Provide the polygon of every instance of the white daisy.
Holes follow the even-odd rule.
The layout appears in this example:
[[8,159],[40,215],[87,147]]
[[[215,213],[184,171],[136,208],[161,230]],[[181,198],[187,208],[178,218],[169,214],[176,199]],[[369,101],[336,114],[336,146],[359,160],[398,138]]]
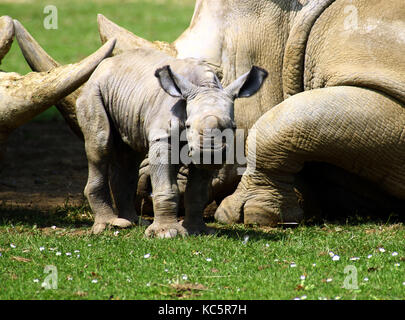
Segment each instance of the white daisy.
[[244,238],[244,240],[242,242],[244,245],[247,244],[248,240],[249,240],[249,236],[247,234]]

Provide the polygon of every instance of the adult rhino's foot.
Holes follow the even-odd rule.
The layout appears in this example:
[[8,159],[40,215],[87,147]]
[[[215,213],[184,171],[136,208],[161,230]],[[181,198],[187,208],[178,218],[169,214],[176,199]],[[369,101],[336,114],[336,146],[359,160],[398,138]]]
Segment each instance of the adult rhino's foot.
[[271,207],[266,203],[254,198],[247,201],[243,208],[244,216],[243,222],[248,225],[252,224],[268,226],[272,227],[277,226],[277,224],[281,222],[281,218],[279,209]]
[[303,217],[303,210],[296,204],[292,205],[284,206],[284,204],[279,206],[274,206],[274,204],[279,204],[278,202],[269,204],[269,200],[264,201],[260,201],[260,198],[254,198],[249,200],[248,200],[244,206],[244,224],[253,224],[274,227],[280,223],[293,222],[298,222],[302,221]]
[[150,226],[146,229],[145,234],[146,237],[169,238],[173,238],[177,236],[187,236],[188,234],[187,230],[179,223],[178,222],[172,223],[162,223],[154,221]]
[[211,228],[206,225],[203,221],[195,223],[196,222],[188,222],[184,220],[181,224],[186,229],[188,234],[191,235],[202,235],[200,234],[211,235],[213,234],[217,231],[213,228]]
[[232,224],[242,222],[243,216],[243,209],[244,201],[235,194],[225,198],[217,209],[214,216],[217,221],[224,224]]

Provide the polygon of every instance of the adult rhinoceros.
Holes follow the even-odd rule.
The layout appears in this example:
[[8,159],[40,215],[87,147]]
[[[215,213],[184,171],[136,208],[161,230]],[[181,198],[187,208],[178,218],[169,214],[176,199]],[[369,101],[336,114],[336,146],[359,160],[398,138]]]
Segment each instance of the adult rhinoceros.
[[[99,16],[99,29],[102,41],[115,37],[118,38],[115,54],[138,46],[150,46],[159,48],[179,58],[191,57],[204,59],[215,68],[224,85],[230,84],[239,74],[247,72],[252,65],[259,65],[269,71],[269,77],[259,94],[243,101],[238,101],[235,105],[235,120],[239,128],[248,129],[265,113],[286,99],[301,92],[335,86],[354,86],[368,89],[387,95],[400,102],[404,100],[404,35],[405,3],[401,0],[384,1],[380,0],[248,0],[197,0],[194,14],[190,26],[177,40],[170,44],[159,42],[148,42],[117,26],[102,16]],[[218,198],[231,193],[239,180],[232,169],[226,167],[215,181],[214,192]],[[240,214],[230,218],[224,212],[233,211],[228,209],[217,212],[218,220],[231,222],[240,219]],[[378,141],[378,138],[391,137],[389,132],[371,132],[368,139]],[[334,173],[337,171],[333,168],[324,174],[335,182]],[[350,179],[358,185],[358,181],[349,175]],[[385,105],[380,105],[381,110],[385,110]],[[351,138],[342,134],[343,139]],[[313,99],[321,99],[317,94]],[[356,101],[356,96],[352,96],[352,100]]]
[[[76,64],[58,67],[46,72],[39,73],[35,72],[30,73],[24,76],[14,73],[0,72],[0,161],[4,153],[7,138],[11,132],[51,106],[63,97],[75,90],[86,81],[97,66],[102,60],[110,55],[114,47],[115,40],[111,40],[95,53],[82,61]],[[13,20],[7,16],[0,17],[0,61],[6,54],[10,48],[14,37],[14,27]]]

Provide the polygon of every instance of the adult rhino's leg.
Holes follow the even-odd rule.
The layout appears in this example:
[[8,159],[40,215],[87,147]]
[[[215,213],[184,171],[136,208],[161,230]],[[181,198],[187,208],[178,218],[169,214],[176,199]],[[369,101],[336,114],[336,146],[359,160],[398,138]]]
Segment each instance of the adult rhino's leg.
[[216,220],[222,223],[230,224],[242,222],[249,224],[270,225],[274,226],[281,221],[286,222],[293,222],[300,221],[303,217],[303,210],[299,207],[294,189],[294,175],[291,173],[285,173],[271,172],[256,170],[253,172],[244,174],[235,192],[222,201],[215,214]]
[[377,184],[384,191],[400,199],[405,199],[405,137],[403,133],[403,124],[405,120],[404,106],[392,98],[371,90],[353,87],[332,87],[304,92],[288,99],[262,116],[255,125],[256,139],[252,136],[248,136],[248,148],[251,143],[256,143],[256,153],[248,152],[248,169],[235,193],[223,201],[216,214],[218,220],[226,220],[226,217],[243,216],[244,222],[249,224],[253,223],[275,225],[279,222],[300,221],[303,217],[303,212],[299,205],[294,190],[295,176],[303,167],[305,162],[320,162],[329,163]]
[[136,188],[138,181],[138,174],[141,157],[123,143],[116,143],[114,146],[114,153],[113,160],[110,165],[109,180],[111,191],[116,208],[118,212],[118,217],[130,222],[138,224],[149,225],[147,221],[141,220],[136,213],[134,203],[134,199]]
[[214,233],[213,229],[207,227],[203,219],[203,212],[209,201],[209,191],[212,178],[212,172],[202,169],[198,169],[193,165],[188,166],[188,178],[184,196],[185,214],[185,218],[182,224],[185,227],[189,234]]
[[84,92],[77,101],[77,108],[78,122],[84,135],[85,143],[85,149],[88,162],[88,180],[84,192],[86,197],[95,216],[95,221],[91,231],[95,234],[101,233],[108,225],[122,227],[129,227],[133,223],[126,219],[119,218],[113,208],[109,182],[109,170],[113,157],[114,148],[110,124],[104,108],[102,100],[97,88],[88,88],[89,90]]
[[178,166],[170,164],[170,152],[171,148],[169,143],[160,139],[150,143],[149,154],[149,166],[153,197],[154,222],[145,230],[145,235],[149,237],[155,236],[161,238],[170,238],[179,235],[183,236],[188,235],[187,231],[178,221],[177,216],[179,200],[179,192],[177,184],[177,178]]

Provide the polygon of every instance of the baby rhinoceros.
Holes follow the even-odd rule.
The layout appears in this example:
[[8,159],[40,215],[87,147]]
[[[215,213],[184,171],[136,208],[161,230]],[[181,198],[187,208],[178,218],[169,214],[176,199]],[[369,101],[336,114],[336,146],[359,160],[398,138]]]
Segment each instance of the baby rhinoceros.
[[201,154],[223,149],[222,142],[207,149],[204,142],[206,129],[235,129],[234,116],[234,98],[247,97],[255,93],[260,87],[267,75],[266,71],[255,66],[224,89],[215,74],[206,63],[195,59],[176,59],[159,51],[151,49],[137,49],[105,60],[99,65],[86,84],[77,102],[77,117],[85,139],[85,148],[88,161],[88,180],[84,192],[95,215],[95,221],[92,229],[93,233],[100,233],[108,225],[127,227],[139,221],[134,208],[134,195],[136,191],[139,166],[142,160],[148,155],[150,164],[150,173],[153,197],[154,222],[146,229],[146,235],[167,238],[179,235],[197,234],[211,232],[203,220],[203,209],[207,202],[210,183],[216,165],[197,165],[198,161],[193,161],[190,165],[190,174],[184,197],[186,213],[182,224],[178,223],[177,214],[179,198],[177,183],[177,175],[180,164],[172,160],[174,141],[173,132],[181,132],[185,128],[190,159],[199,159]]

